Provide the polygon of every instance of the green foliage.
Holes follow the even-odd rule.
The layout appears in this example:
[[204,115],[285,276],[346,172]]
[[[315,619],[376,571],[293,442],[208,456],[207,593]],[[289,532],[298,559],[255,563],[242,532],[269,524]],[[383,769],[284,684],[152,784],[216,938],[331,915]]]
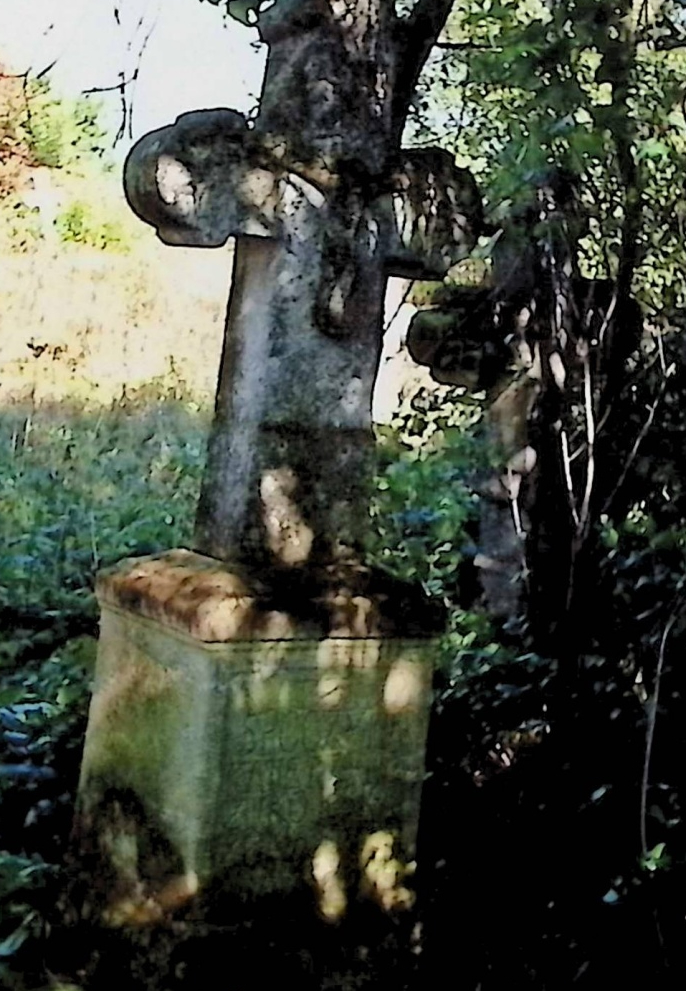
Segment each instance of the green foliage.
[[35,80],[30,77],[3,74],[0,78],[0,143],[3,153],[0,169],[0,198],[9,194],[24,166],[70,169],[85,158],[103,158],[106,147],[106,135],[98,122],[99,104],[87,98],[73,100],[58,98],[53,94],[48,78]]
[[55,224],[60,240],[65,243],[73,243],[94,248],[98,250],[107,250],[125,254],[130,248],[123,226],[115,220],[98,218],[96,209],[90,204],[78,200],[71,203],[67,210],[57,217]]
[[35,164],[55,168],[72,168],[84,158],[103,158],[107,147],[106,134],[98,121],[99,105],[91,99],[83,98],[72,100],[55,97],[47,79],[29,82],[22,116],[20,122],[20,132]]
[[564,167],[583,178],[583,201],[589,217],[589,234],[583,241],[582,269],[589,277],[608,277],[617,273],[621,251],[622,226],[627,219],[629,178],[641,197],[642,225],[635,235],[639,258],[634,284],[639,299],[652,314],[684,304],[686,289],[680,255],[686,202],[680,177],[686,137],[680,98],[686,83],[686,56],[682,50],[658,51],[655,31],[660,19],[669,16],[669,4],[642,9],[636,24],[626,8],[601,2],[543,4],[535,0],[508,0],[502,3],[468,3],[455,8],[448,33],[455,48],[434,51],[417,100],[412,130],[423,143],[429,134],[454,151],[460,164],[467,165],[479,176],[496,223],[526,194],[531,177],[552,165]]
[[671,859],[666,851],[666,843],[660,842],[641,858],[641,867],[650,873],[666,869],[670,866]]
[[[568,607],[588,646],[586,653],[546,658],[532,650],[527,616],[516,617],[499,629],[475,608],[462,604],[451,612],[438,704],[443,735],[436,750],[442,815],[448,795],[467,812],[465,826],[451,819],[445,847],[449,861],[457,844],[476,863],[455,862],[441,907],[449,913],[457,890],[466,904],[481,905],[482,915],[471,932],[476,949],[472,987],[592,987],[624,983],[617,970],[649,986],[668,985],[681,959],[680,937],[662,937],[681,928],[686,867],[686,801],[680,757],[685,742],[682,709],[685,687],[681,659],[686,631],[686,504],[683,481],[684,385],[681,307],[685,300],[683,158],[686,134],[681,103],[686,77],[686,56],[682,50],[660,51],[653,32],[661,16],[646,5],[633,9],[599,2],[549,5],[523,0],[456,8],[449,38],[455,47],[436,51],[426,78],[431,84],[418,99],[419,141],[436,136],[479,174],[496,226],[520,204],[536,175],[554,164],[579,175],[589,228],[581,243],[581,268],[587,277],[615,277],[628,260],[635,294],[655,328],[629,364],[629,382],[612,429],[622,433],[614,442],[600,416],[595,470],[609,471],[604,459],[615,457],[617,489],[608,500],[599,494],[593,510],[601,520],[587,541],[588,581]],[[508,951],[483,933],[494,901],[519,907]],[[618,919],[639,941],[656,929],[655,950],[625,958],[608,950]],[[560,850],[547,838],[573,835],[573,842]],[[613,454],[630,437],[622,458]],[[452,940],[454,915],[444,932]],[[540,933],[553,952],[541,950]]]
[[0,236],[3,242],[9,246],[17,253],[24,254],[35,249],[41,241],[42,233],[42,225],[36,211],[32,210],[17,198],[10,198],[0,199]]
[[[76,722],[84,718],[90,694],[90,683],[95,656],[95,640],[87,635],[69,641],[39,665],[26,669],[5,673],[1,701],[3,713],[11,711],[14,720],[21,724],[27,731],[38,730],[41,734],[48,732],[53,739],[70,733]],[[40,747],[31,750],[32,754],[40,752],[43,757],[51,752],[48,740],[42,740]]]
[[101,566],[131,554],[137,554],[188,544],[204,457],[205,422],[194,407],[171,400],[154,410],[126,401],[109,411],[63,410],[5,410],[0,429],[0,603],[23,609],[59,610],[93,608],[91,593],[94,572]]
[[420,581],[428,594],[452,603],[457,593],[458,570],[470,543],[466,530],[468,523],[476,518],[477,500],[473,490],[474,477],[485,466],[484,450],[477,440],[476,429],[480,416],[480,407],[455,389],[442,389],[439,396],[420,392],[405,404],[388,427],[379,428],[381,468],[372,510],[374,534],[368,550],[368,561],[403,580]]
[[0,981],[12,981],[12,962],[27,942],[40,936],[45,923],[36,904],[36,893],[44,896],[48,883],[55,880],[59,872],[55,866],[44,863],[40,857],[28,857],[0,852]]
[[472,693],[478,680],[499,667],[504,667],[517,661],[516,651],[502,643],[500,634],[485,612],[456,608],[450,612],[448,629],[442,643],[443,667],[447,677],[444,694],[456,697]]
[[[111,166],[105,159],[107,142],[105,132],[98,122],[99,104],[84,98],[74,100],[55,97],[48,80],[8,74],[0,76],[0,234],[3,249],[23,253],[34,250],[46,234],[44,219],[35,208],[30,208],[27,187],[33,180],[48,183],[50,176],[54,189],[46,190],[49,207],[51,193],[69,199],[65,192],[69,175],[95,169],[100,179]],[[128,246],[121,226],[115,219],[103,214],[99,199],[96,207],[77,200],[64,211],[57,224],[62,241],[125,252]]]
[[37,847],[57,861],[70,827],[72,802],[90,694],[96,640],[83,636],[68,643],[42,663],[6,674],[0,696],[0,750],[3,773],[0,780],[0,980],[6,987],[23,986],[19,976],[29,970],[40,970],[40,943],[64,878],[60,865],[46,861],[40,853],[26,854]]

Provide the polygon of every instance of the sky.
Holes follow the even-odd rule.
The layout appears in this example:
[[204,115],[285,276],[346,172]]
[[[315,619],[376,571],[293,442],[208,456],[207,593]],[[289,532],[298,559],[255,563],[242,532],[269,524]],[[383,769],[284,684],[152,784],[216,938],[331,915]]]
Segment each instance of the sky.
[[[181,112],[225,105],[246,113],[257,103],[264,66],[264,49],[257,45],[256,30],[223,19],[219,9],[201,0],[0,0],[0,60],[16,72],[30,69],[36,74],[57,60],[49,75],[54,87],[65,95],[75,96],[87,89],[117,85],[121,71],[128,80],[139,66],[138,80],[128,90],[132,107],[131,125],[134,139],[152,129],[172,122]],[[102,95],[107,104],[106,122],[115,134],[121,120],[119,95]],[[127,137],[116,150],[124,155],[132,142]]]

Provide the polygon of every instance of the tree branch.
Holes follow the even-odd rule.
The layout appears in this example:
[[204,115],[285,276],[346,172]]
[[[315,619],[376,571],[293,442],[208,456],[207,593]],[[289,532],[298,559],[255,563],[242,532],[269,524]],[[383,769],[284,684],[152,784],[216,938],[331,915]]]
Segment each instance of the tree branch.
[[663,52],[673,51],[686,48],[686,37],[667,37],[654,40],[638,38],[638,42],[642,44],[650,45],[654,51]]
[[396,130],[401,131],[423,67],[445,24],[454,4],[454,0],[418,0],[409,17],[396,22],[398,73],[396,84],[393,114]]
[[647,801],[650,778],[650,768],[655,732],[659,698],[662,677],[667,643],[671,630],[678,617],[676,610],[669,618],[664,628],[660,641],[657,666],[653,693],[648,704],[646,740],[641,786],[640,807],[640,831],[642,852],[644,859],[649,856],[647,837]]
[[434,44],[435,48],[447,51],[486,51],[500,53],[503,51],[502,46],[496,46],[492,45],[480,44],[473,42],[441,42],[439,41]]
[[407,20],[408,28],[412,31],[424,31],[433,35],[433,41],[437,39],[446,22],[455,0],[418,0]]
[[121,78],[119,82],[111,85],[99,87],[93,87],[86,89],[80,91],[85,96],[100,93],[115,92],[113,91],[121,92],[122,88],[129,86],[136,81],[138,73],[138,69],[127,79]]

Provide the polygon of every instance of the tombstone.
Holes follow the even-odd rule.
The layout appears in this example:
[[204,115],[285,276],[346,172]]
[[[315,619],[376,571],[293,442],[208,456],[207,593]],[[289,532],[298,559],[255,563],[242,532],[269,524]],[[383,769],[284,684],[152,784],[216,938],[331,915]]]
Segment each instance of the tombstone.
[[271,49],[260,116],[252,128],[237,112],[221,109],[189,113],[138,141],[125,164],[125,187],[130,206],[167,244],[216,247],[236,238],[234,270],[214,418],[192,549],[124,562],[98,577],[97,593],[102,614],[99,656],[81,778],[76,833],[82,857],[103,879],[98,910],[109,925],[132,925],[163,919],[204,892],[221,888],[246,901],[310,889],[322,918],[335,920],[362,894],[388,912],[411,904],[409,877],[414,856],[438,622],[409,593],[371,576],[362,559],[373,461],[371,398],[381,348],[384,290],[387,276],[439,278],[473,245],[480,209],[472,178],[440,150],[388,153],[390,137],[378,148],[376,130],[349,107],[344,113],[320,93],[330,53],[317,18],[288,18],[318,5],[287,4],[274,7],[260,28]]
[[[578,268],[579,240],[588,230],[577,177],[553,166],[531,177],[531,188],[504,223],[493,249],[492,277],[480,286],[447,286],[435,295],[432,305],[414,315],[407,336],[409,355],[438,381],[485,394],[483,431],[492,449],[492,463],[478,483],[480,499],[478,549],[474,559],[482,592],[482,603],[493,617],[507,622],[527,611],[532,633],[544,655],[556,651],[549,645],[570,616],[570,576],[575,576],[577,598],[594,583],[579,580],[578,557],[592,574],[593,557],[586,557],[585,545],[592,506],[602,506],[614,491],[625,453],[617,438],[624,435],[621,396],[627,362],[639,346],[644,326],[640,306],[633,298],[621,295],[613,280],[584,278]],[[585,438],[590,421],[602,425],[589,449]],[[571,643],[572,631],[558,642]]]
[[528,358],[510,327],[507,334],[498,322],[494,288],[487,286],[457,286],[446,289],[431,306],[417,312],[412,319],[407,336],[408,351],[412,359],[429,370],[433,381],[485,395],[482,426],[483,439],[490,451],[488,467],[484,464],[475,483],[479,498],[478,551],[473,558],[481,594],[481,605],[495,618],[507,620],[519,614],[524,593],[525,553],[524,539],[526,487],[535,464],[535,454],[528,442],[528,419],[540,386],[537,368]]

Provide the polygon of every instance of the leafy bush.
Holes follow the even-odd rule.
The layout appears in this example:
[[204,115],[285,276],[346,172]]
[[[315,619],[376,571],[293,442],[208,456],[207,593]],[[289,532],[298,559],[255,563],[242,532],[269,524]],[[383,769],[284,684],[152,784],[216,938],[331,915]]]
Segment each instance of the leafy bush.
[[27,969],[34,970],[36,961],[29,963],[24,952],[43,935],[45,923],[41,908],[49,893],[54,897],[60,873],[58,868],[44,862],[39,856],[27,857],[0,852],[0,980],[6,989],[25,987],[23,977]]
[[459,568],[472,544],[467,527],[477,516],[477,498],[473,489],[475,478],[487,465],[485,451],[476,434],[481,412],[479,404],[467,399],[461,390],[444,388],[430,393],[422,391],[408,400],[388,426],[378,427],[380,467],[372,509],[374,532],[368,548],[369,562],[403,580],[422,583],[426,592],[451,604],[456,600]]
[[55,224],[60,240],[65,243],[73,243],[98,249],[126,253],[129,249],[126,233],[122,225],[115,220],[99,218],[93,206],[81,201],[75,201],[62,213],[57,218]]
[[93,610],[92,591],[94,571],[127,555],[147,553],[189,542],[204,457],[206,422],[196,406],[171,400],[152,409],[127,401],[108,410],[8,408],[0,421],[0,608],[49,612]]
[[0,146],[3,152],[0,170],[0,199],[13,190],[25,166],[45,166],[49,168],[71,168],[85,156],[102,158],[106,148],[106,134],[98,122],[99,104],[87,98],[72,100],[56,97],[47,78],[38,80],[4,71],[0,65]]

